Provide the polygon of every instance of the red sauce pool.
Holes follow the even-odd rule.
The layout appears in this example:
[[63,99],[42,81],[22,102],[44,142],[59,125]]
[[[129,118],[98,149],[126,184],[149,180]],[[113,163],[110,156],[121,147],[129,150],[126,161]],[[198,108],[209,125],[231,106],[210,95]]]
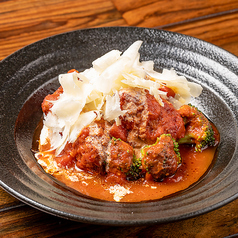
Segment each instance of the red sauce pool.
[[[120,197],[118,201],[123,202],[139,202],[149,200],[160,199],[185,189],[198,181],[208,170],[214,158],[216,147],[210,147],[200,152],[195,151],[194,147],[186,146],[180,146],[180,152],[182,159],[182,163],[174,176],[165,179],[161,182],[147,181],[143,178],[136,181],[124,182],[126,183],[122,185],[131,192],[122,197]],[[83,172],[78,172],[75,170],[67,171],[69,170],[62,169],[61,173],[57,172],[51,173],[54,177],[68,186],[84,194],[94,198],[111,201],[118,200],[113,196],[116,195],[110,192],[110,187],[117,184],[106,183],[103,177],[88,175]],[[47,163],[46,159],[40,158]]]

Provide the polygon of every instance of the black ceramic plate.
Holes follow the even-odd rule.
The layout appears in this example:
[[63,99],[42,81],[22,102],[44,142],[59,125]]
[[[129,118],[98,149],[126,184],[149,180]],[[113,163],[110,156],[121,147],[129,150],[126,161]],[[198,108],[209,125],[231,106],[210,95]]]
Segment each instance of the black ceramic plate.
[[[81,30],[67,33],[48,38],[28,46],[11,55],[0,63],[0,81],[1,85],[0,102],[0,126],[1,130],[0,153],[0,185],[11,194],[22,201],[34,207],[51,214],[73,220],[92,223],[118,225],[129,225],[150,224],[162,222],[168,222],[191,217],[210,211],[228,203],[238,197],[238,165],[237,146],[238,132],[237,128],[238,112],[238,59],[233,55],[213,45],[188,36],[154,29],[113,27]],[[204,89],[202,95],[191,103],[197,106],[214,122],[221,134],[221,142],[219,146],[217,159],[211,171],[196,185],[176,195],[163,200],[138,203],[121,203],[101,201],[84,196],[64,187],[55,181],[38,166],[31,151],[32,138],[34,130],[42,115],[40,105],[43,99],[48,93],[52,93],[58,86],[57,75],[66,72],[73,67],[80,70],[90,67],[93,60],[112,49],[124,50],[136,40],[144,40],[140,51],[142,60],[153,60],[157,69],[168,68],[174,68],[179,74],[184,75],[190,80],[201,84]]]

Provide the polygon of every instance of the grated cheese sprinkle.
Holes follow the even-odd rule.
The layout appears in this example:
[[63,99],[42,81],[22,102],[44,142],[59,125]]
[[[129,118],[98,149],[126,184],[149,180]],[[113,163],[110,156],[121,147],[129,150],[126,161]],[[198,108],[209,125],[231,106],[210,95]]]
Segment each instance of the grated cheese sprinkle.
[[114,195],[113,196],[113,197],[116,202],[120,202],[120,201],[124,196],[128,194],[133,193],[129,188],[125,188],[124,186],[121,186],[117,184],[117,185],[112,186],[109,188],[109,192]]

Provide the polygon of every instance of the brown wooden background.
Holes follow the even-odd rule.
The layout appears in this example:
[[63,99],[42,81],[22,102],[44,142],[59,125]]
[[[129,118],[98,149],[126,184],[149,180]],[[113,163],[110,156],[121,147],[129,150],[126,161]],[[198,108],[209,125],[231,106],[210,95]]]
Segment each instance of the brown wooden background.
[[[0,60],[24,46],[49,36],[73,30],[92,27],[113,26],[132,26],[153,27],[190,35],[212,43],[225,49],[238,56],[238,0],[232,0],[108,0],[0,0]],[[0,237],[120,237],[202,237],[224,237],[238,233],[238,199],[225,206],[212,212],[193,218],[177,222],[150,226],[130,227],[111,227],[79,223],[66,220],[41,212],[22,203],[4,191],[0,188]]]

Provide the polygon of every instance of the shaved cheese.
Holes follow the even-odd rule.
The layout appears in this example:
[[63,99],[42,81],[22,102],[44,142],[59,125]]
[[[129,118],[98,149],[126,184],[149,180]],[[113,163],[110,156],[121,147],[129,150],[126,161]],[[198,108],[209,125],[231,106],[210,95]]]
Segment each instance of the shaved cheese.
[[46,135],[47,134],[41,132],[40,138],[40,142],[43,146],[43,142],[48,138],[44,138],[44,136],[48,136],[48,137],[50,141],[51,148],[52,150],[56,149],[56,154],[58,154],[61,152],[65,145],[66,144],[69,133],[70,127],[69,123],[68,123],[55,115],[53,113],[49,112],[45,117],[43,123],[44,121],[44,127],[43,125],[44,130],[48,129],[48,134]]
[[44,124],[43,127],[41,131],[40,137],[40,141],[41,145],[43,145],[47,144],[47,138],[51,137],[50,136],[49,132],[50,133],[49,127],[48,129]]
[[[100,73],[92,67],[88,69],[87,69],[84,71],[80,73],[80,75],[86,77],[90,82],[92,84],[98,81],[98,79],[100,75]],[[95,90],[95,87],[94,88]]]
[[167,69],[163,69],[162,73],[161,73],[154,71],[148,71],[147,73],[155,82],[162,83],[166,84],[166,86],[172,89],[176,94],[175,99],[177,100],[171,100],[171,101],[175,107],[179,104],[178,101],[182,105],[189,103],[191,99],[191,96],[196,97],[200,95],[202,91],[202,87],[199,85],[195,83],[188,82],[186,78],[183,76],[178,76],[174,69],[169,70]]
[[[119,126],[120,122],[120,116],[123,116],[125,112],[120,109],[120,99],[118,91],[124,88],[130,87],[147,89],[150,94],[154,96],[161,106],[164,106],[162,98],[169,100],[173,105],[176,108],[188,103],[192,97],[198,97],[201,93],[202,87],[196,83],[188,82],[184,76],[180,76],[173,70],[164,69],[161,73],[154,71],[154,61],[146,61],[140,62],[140,57],[139,50],[143,42],[139,40],[131,45],[123,54],[117,50],[113,50],[100,57],[92,62],[92,67],[79,73],[75,72],[59,75],[59,81],[64,91],[57,100],[51,102],[53,105],[47,115],[44,115],[44,125],[40,137],[40,142],[42,146],[50,141],[51,149],[56,151],[56,156],[63,150],[67,142],[73,143],[77,138],[83,128],[91,123],[95,120],[102,118],[108,121],[115,121]],[[166,97],[167,93],[159,90],[161,85],[165,85],[170,88],[175,92],[175,97]]]
[[139,40],[135,42],[124,52],[122,57],[124,58],[126,57],[130,59],[132,64],[133,63],[134,63],[137,58],[137,63],[139,60],[139,50],[143,42]]
[[101,57],[92,62],[93,68],[100,73],[101,73],[112,64],[116,62],[119,58],[121,54],[121,52],[117,50],[112,50]]
[[104,114],[104,119],[108,121],[111,121],[115,119],[119,118],[119,116],[122,116],[125,112],[120,109],[120,98],[118,92],[117,90],[113,96],[108,95],[106,96],[106,100]]
[[118,61],[117,61],[111,65],[105,70],[103,72],[99,77],[97,81],[95,82],[95,86],[98,90],[104,94],[111,94],[115,89],[117,90],[121,87],[120,83],[121,73],[126,70],[126,67],[129,61],[128,59],[125,60],[121,58],[119,58]]
[[128,85],[132,87],[136,87],[141,88],[148,89],[151,95],[153,95],[160,104],[161,106],[165,106],[164,105],[162,101],[161,96],[165,98],[167,93],[159,90],[160,84],[151,80],[143,79],[145,78],[140,78],[134,75],[128,74],[124,74],[122,75],[126,78],[123,80],[122,81],[123,83]]
[[141,66],[143,70],[148,71],[153,71],[154,67],[154,62],[152,61],[144,61],[140,63],[140,68]]
[[71,131],[69,137],[69,142],[74,142],[76,140],[79,133],[84,127],[88,125],[95,120],[95,119],[97,115],[94,111],[90,111],[85,113],[80,114],[80,115],[75,123],[71,128]]
[[71,72],[73,73],[63,74],[59,75],[59,81],[60,83],[63,88],[64,94],[70,95],[76,98],[81,98],[80,95],[80,93],[84,93],[83,86],[84,88],[84,85],[88,83],[88,82],[87,78],[83,76],[83,79],[80,78],[82,77],[79,73],[75,72]]
[[130,72],[132,68],[132,67],[135,63],[139,62],[139,53],[138,51],[142,43],[142,41],[137,41],[131,45],[121,56],[120,58],[104,70],[102,74],[100,76],[97,82],[95,82],[98,89],[100,91],[106,94],[110,94],[111,93],[116,89],[116,90],[120,89],[121,85],[122,73],[125,72]]
[[161,91],[154,87],[150,87],[150,91],[149,89],[150,94],[154,96],[157,101],[158,101],[161,106],[164,106],[164,104],[161,98],[161,96],[165,96],[164,97],[166,96],[166,92]]
[[75,121],[78,116],[82,110],[85,104],[85,102],[82,102],[78,100],[74,100],[74,98],[72,97],[67,96],[63,95],[63,96],[59,98],[53,106],[51,110],[53,114],[60,118],[64,120],[70,120]]
[[188,87],[190,88],[190,92],[191,96],[196,97],[197,97],[201,94],[202,90],[202,89],[201,85],[195,84],[197,83],[189,82],[188,83]]

